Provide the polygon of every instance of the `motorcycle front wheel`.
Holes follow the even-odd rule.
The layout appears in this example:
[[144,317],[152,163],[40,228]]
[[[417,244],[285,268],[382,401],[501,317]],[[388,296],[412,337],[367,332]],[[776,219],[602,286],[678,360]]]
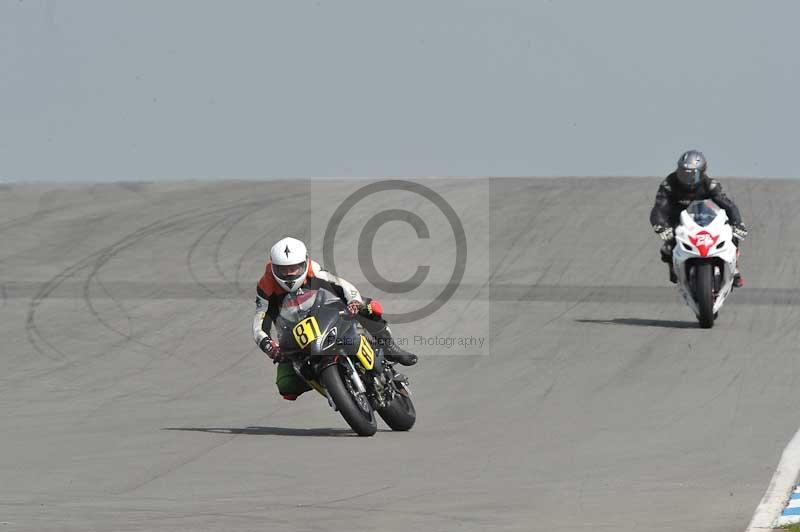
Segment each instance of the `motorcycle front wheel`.
[[698,316],[700,327],[707,329],[713,327],[715,315],[713,311],[714,301],[714,270],[713,265],[709,262],[700,262],[695,267],[696,291],[695,296],[698,306],[699,311]]
[[320,376],[320,381],[328,392],[341,415],[354,431],[360,436],[373,436],[377,430],[377,423],[374,411],[367,398],[353,389],[352,385],[348,386],[346,382],[349,378],[344,368],[338,364],[333,364],[323,370]]

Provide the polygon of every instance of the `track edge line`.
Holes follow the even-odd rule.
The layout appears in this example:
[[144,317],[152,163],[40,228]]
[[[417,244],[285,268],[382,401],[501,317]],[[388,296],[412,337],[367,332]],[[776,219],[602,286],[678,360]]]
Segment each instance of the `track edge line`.
[[753,516],[751,521],[745,532],[756,532],[766,530],[771,530],[777,527],[777,522],[796,484],[800,470],[800,430],[799,428],[784,450],[775,472],[765,493]]

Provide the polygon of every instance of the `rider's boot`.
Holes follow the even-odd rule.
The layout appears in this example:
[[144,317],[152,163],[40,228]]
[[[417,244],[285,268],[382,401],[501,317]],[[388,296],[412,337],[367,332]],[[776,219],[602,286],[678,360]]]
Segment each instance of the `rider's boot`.
[[398,346],[392,337],[391,330],[384,320],[377,321],[363,320],[362,324],[372,336],[378,344],[384,348],[384,355],[387,360],[391,362],[396,362],[404,366],[411,366],[417,363],[417,355],[404,350]]
[[[745,285],[745,281],[741,274],[739,270],[738,263],[738,259],[737,261],[737,266],[733,278],[733,287],[737,288],[741,288]],[[737,259],[740,257],[740,252],[737,247]]]
[[671,283],[676,284],[678,280],[673,268],[672,257],[672,250],[674,246],[674,241],[665,242],[660,250],[660,254],[662,262],[668,264],[669,270],[669,278]]

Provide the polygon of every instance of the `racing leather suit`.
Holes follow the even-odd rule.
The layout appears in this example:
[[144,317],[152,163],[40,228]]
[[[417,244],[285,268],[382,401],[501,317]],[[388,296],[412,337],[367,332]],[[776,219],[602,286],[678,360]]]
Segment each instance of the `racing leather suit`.
[[[719,182],[706,176],[695,190],[689,190],[678,183],[675,172],[671,172],[660,185],[656,195],[655,202],[650,214],[650,225],[674,228],[679,222],[680,213],[693,201],[710,199],[726,211],[731,226],[742,226],[742,221],[739,209],[736,205],[724,192]],[[667,263],[672,263],[672,250],[675,244],[674,239],[665,243],[661,250],[661,260]]]
[[[378,302],[363,298],[357,288],[349,282],[323,269],[317,261],[309,260],[308,274],[302,288],[309,289],[325,289],[337,295],[346,303],[357,301],[365,305],[357,316],[359,322],[377,342],[383,342],[388,347],[394,347],[389,327],[382,317],[382,310]],[[264,273],[257,285],[256,311],[252,324],[253,339],[259,347],[265,339],[271,341],[270,330],[273,323],[277,318],[287,292],[276,283],[272,275],[272,265],[268,262]],[[276,383],[280,393],[285,399],[292,400],[310,388],[301,378],[296,375],[291,362],[279,362]]]

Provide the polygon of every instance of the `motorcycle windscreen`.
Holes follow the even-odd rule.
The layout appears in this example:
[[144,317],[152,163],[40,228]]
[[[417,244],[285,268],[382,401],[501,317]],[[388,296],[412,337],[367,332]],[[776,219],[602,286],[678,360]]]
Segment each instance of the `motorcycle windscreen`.
[[290,323],[296,323],[306,316],[309,311],[313,306],[318,295],[318,290],[299,290],[294,293],[287,294],[282,303],[279,315],[282,319]]
[[693,201],[686,209],[686,211],[696,224],[702,227],[705,227],[711,224],[718,215],[721,209],[711,200]]
[[312,314],[317,313],[313,310],[322,306],[342,305],[341,300],[333,293],[325,289],[311,290],[299,290],[294,293],[287,294],[282,303],[278,318],[275,323],[278,334],[278,340],[283,345],[305,348],[309,343],[319,337],[321,333],[319,326]]
[[274,324],[277,331],[278,340],[281,345],[287,348],[302,348],[302,345],[295,345],[297,335],[294,331],[295,326],[304,320],[313,308],[318,294],[318,290],[301,290],[294,293],[287,294],[282,302],[279,314]]

